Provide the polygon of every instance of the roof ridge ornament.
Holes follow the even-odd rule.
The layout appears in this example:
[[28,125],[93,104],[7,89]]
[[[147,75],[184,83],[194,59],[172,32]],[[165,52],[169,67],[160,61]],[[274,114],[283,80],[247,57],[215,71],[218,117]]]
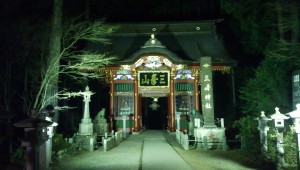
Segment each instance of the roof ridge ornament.
[[162,44],[159,40],[155,38],[155,34],[151,34],[151,38],[147,41],[145,43],[142,47],[141,45],[141,48],[150,48],[148,47],[152,48],[150,47],[166,48],[163,44],[162,46]]

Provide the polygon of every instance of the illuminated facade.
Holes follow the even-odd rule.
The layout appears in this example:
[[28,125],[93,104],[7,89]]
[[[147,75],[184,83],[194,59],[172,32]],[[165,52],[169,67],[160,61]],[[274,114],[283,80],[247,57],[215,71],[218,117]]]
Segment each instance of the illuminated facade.
[[[127,115],[126,126],[128,132],[139,132],[143,126],[143,110],[141,102],[143,97],[153,98],[153,102],[150,106],[153,110],[160,109],[156,101],[163,97],[167,99],[168,106],[167,111],[167,129],[170,131],[175,131],[177,126],[175,121],[176,115],[180,115],[182,122],[186,121],[193,109],[201,113],[202,111],[200,78],[201,72],[200,57],[210,57],[212,60],[211,70],[216,71],[220,71],[224,73],[231,73],[231,69],[235,62],[227,56],[221,42],[217,40],[217,36],[215,31],[216,21],[207,21],[203,22],[177,23],[166,23],[120,24],[121,29],[112,36],[112,45],[108,49],[115,55],[123,58],[113,65],[105,67],[105,69],[98,71],[106,77],[106,83],[109,83],[110,89],[110,96],[109,121],[111,129],[120,130],[123,126],[122,116]],[[183,122],[179,129],[183,131],[188,127]],[[100,48],[94,45],[90,45],[94,48]],[[208,99],[208,95],[205,95],[206,99]]]

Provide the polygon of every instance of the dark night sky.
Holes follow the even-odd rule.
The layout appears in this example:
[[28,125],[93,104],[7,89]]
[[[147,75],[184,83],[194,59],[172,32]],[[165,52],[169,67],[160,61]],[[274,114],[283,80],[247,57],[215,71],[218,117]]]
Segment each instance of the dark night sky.
[[[228,29],[227,20],[228,15],[226,15],[221,11],[220,2],[217,0],[206,1],[208,0],[162,0],[141,1],[133,0],[90,0],[89,9],[89,18],[93,20],[96,19],[105,18],[109,22],[154,22],[158,21],[160,22],[169,21],[167,22],[178,21],[212,20],[214,19],[225,18],[225,20],[219,27],[219,31],[224,37],[226,46],[232,58],[237,60],[242,59],[242,65],[257,65],[258,61],[252,59],[238,50],[243,48],[239,44],[239,38],[234,37],[232,30]],[[1,6],[0,17],[3,25],[17,24],[25,20],[29,20],[34,25],[38,25],[41,23],[49,22],[52,14],[52,10],[53,0],[47,0],[43,1],[35,0],[17,0],[13,1],[3,1]],[[63,21],[80,16],[84,16],[86,9],[86,0],[64,0],[63,11],[64,19]],[[0,29],[4,29],[7,27],[2,27]]]
[[[126,0],[90,0],[90,18],[108,18],[109,21],[124,22],[132,22],[137,21],[141,22],[150,21],[182,21],[208,19],[215,19],[219,17],[220,9],[219,1],[215,0],[208,1],[204,0],[154,0],[148,1]],[[23,18],[28,16],[33,17],[43,17],[48,18],[51,14],[52,0],[39,1],[37,0],[17,0],[13,1],[3,1],[1,6],[2,6],[1,12],[3,17],[8,19]],[[86,0],[64,0],[64,16],[71,15],[73,16],[84,15],[86,7]]]

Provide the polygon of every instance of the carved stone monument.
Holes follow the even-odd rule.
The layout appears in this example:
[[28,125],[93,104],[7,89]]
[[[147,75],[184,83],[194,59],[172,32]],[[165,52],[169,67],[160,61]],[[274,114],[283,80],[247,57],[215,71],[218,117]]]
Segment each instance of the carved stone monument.
[[211,58],[209,57],[202,57],[201,60],[201,95],[203,119],[204,123],[202,127],[198,125],[197,126],[194,130],[194,137],[195,135],[197,141],[201,143],[203,148],[206,149],[212,149],[223,148],[223,150],[227,150],[227,145],[225,133],[225,127],[221,126],[222,127],[217,127],[215,123],[214,110],[213,86],[213,81],[211,63]]
[[102,109],[96,116],[93,121],[94,127],[94,132],[98,134],[96,135],[105,135],[103,134],[108,133],[108,126],[107,121],[104,116],[105,116],[105,108],[102,108]]
[[214,117],[214,107],[213,88],[213,82],[211,64],[211,58],[209,57],[202,57],[201,60],[201,68],[201,95],[202,107],[202,111],[204,119],[204,127],[216,127]]

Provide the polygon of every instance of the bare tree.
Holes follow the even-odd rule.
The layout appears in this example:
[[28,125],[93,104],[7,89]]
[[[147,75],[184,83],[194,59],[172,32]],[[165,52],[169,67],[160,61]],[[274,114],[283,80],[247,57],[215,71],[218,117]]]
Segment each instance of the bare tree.
[[[115,56],[111,56],[107,53],[99,53],[91,52],[87,50],[76,50],[76,44],[81,40],[92,41],[99,42],[105,44],[109,44],[110,42],[107,36],[117,29],[117,26],[108,25],[104,23],[104,20],[99,20],[92,22],[78,22],[74,21],[63,31],[61,40],[62,44],[62,48],[58,56],[47,65],[45,72],[42,73],[42,81],[34,103],[34,109],[38,110],[42,108],[49,103],[49,100],[58,99],[58,91],[50,96],[46,94],[52,81],[57,81],[57,77],[61,74],[67,74],[75,79],[82,77],[89,78],[99,78],[98,74],[94,72],[86,72],[83,70],[95,70],[101,68],[106,65],[112,63],[110,62],[117,58]],[[66,65],[61,65],[59,64],[61,60],[68,61]],[[57,70],[59,71],[52,71]]]

